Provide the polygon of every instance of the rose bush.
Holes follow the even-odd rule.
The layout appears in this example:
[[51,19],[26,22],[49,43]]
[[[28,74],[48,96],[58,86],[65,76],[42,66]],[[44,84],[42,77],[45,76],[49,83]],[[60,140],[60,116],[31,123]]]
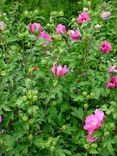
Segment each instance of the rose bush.
[[[117,64],[115,28],[115,16],[114,9],[115,7],[114,2],[112,4],[108,3],[97,5],[95,10],[91,9],[91,4],[88,3],[88,9],[80,10],[78,14],[71,18],[71,20],[65,18],[63,12],[52,12],[49,20],[43,20],[43,17],[39,18],[39,14],[28,11],[28,13],[20,13],[22,6],[16,3],[10,9],[11,11],[5,9],[0,13],[1,19],[1,37],[0,70],[0,127],[0,155],[13,156],[30,156],[34,155],[38,156],[74,156],[97,155],[105,156],[109,155],[116,156],[117,150],[117,137],[116,133],[117,125],[117,70],[116,68]],[[106,15],[103,13],[108,11],[109,10],[110,14]]]

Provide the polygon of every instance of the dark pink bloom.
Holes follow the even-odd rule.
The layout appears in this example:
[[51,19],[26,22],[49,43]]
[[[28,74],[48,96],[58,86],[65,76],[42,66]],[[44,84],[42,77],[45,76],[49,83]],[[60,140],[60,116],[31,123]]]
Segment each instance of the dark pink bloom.
[[63,66],[65,67],[63,67],[59,65],[60,66],[53,66],[51,70],[55,75],[61,77],[68,73],[69,71],[66,65]]
[[104,41],[100,47],[100,50],[104,53],[106,54],[110,52],[112,49],[112,47],[110,43],[106,41],[105,42]]
[[79,30],[75,30],[74,32],[74,30],[70,30],[69,36],[71,37],[69,38],[75,42],[79,40],[81,36],[81,34]]
[[115,65],[110,67],[109,68],[109,73],[117,73],[117,70]]
[[42,31],[42,26],[38,23],[32,23],[31,25],[31,22],[28,26],[29,31],[33,33],[37,30],[40,32]]
[[97,139],[96,138],[92,138],[92,136],[96,129],[100,128],[102,126],[102,122],[103,122],[105,117],[103,112],[98,109],[96,109],[94,114],[90,115],[86,117],[85,124],[83,128],[88,131],[87,140],[91,142],[93,142]]
[[2,116],[0,114],[0,124],[2,121]]
[[114,76],[110,78],[109,82],[107,82],[107,88],[114,89],[112,88],[117,88],[117,76]]
[[52,41],[52,37],[45,31],[42,31],[39,36],[39,38],[40,38],[44,39],[48,42]]
[[82,23],[90,21],[90,15],[86,12],[81,13],[78,17],[78,23],[82,24]]
[[105,20],[110,18],[111,14],[112,13],[108,11],[104,11],[103,13],[102,11],[101,18]]
[[67,33],[66,32],[66,27],[64,25],[60,24],[58,24],[56,28],[56,33],[61,34]]

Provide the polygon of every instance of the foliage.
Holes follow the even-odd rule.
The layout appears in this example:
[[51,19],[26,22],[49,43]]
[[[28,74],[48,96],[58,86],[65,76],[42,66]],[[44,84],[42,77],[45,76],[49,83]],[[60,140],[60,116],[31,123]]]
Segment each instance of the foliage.
[[[83,5],[88,7],[91,18],[90,22],[80,25],[77,21],[78,14],[72,15],[68,18],[64,15],[63,11],[58,11],[51,12],[49,20],[41,15],[38,8],[34,11],[29,9],[26,10],[22,8],[22,4],[18,2],[14,2],[13,5],[6,5],[5,0],[2,7],[5,11],[0,12],[1,20],[6,23],[6,29],[1,32],[0,61],[0,115],[2,115],[3,120],[0,124],[0,154],[10,156],[23,156],[27,155],[44,156],[81,156],[97,154],[103,156],[115,156],[117,152],[117,138],[116,133],[117,129],[117,89],[113,89],[111,90],[106,87],[106,83],[110,77],[108,70],[110,66],[115,64],[117,67],[116,44],[115,1],[101,4],[87,3]],[[86,141],[86,131],[83,130],[84,121],[87,115],[91,114],[96,108],[100,108],[106,115],[102,128],[95,132],[94,136],[100,138],[92,144]],[[27,27],[30,22],[40,22],[44,29],[53,37],[53,41],[47,44],[47,46],[42,46],[42,40],[38,40],[36,34],[30,33],[27,28]],[[74,42],[69,39],[69,34],[63,35],[56,34],[55,30],[58,23],[66,24],[67,30],[74,29],[72,30],[79,29],[82,37],[78,42]],[[51,71],[53,63],[64,65],[66,64],[70,72],[63,77],[56,77]],[[108,54],[103,54],[99,49],[101,42],[106,40],[109,41],[114,49]],[[106,20],[101,19],[100,15],[103,10],[109,10],[112,14],[110,19]],[[100,24],[101,28],[96,30],[95,26],[96,24]],[[95,6],[95,10],[91,9]]]

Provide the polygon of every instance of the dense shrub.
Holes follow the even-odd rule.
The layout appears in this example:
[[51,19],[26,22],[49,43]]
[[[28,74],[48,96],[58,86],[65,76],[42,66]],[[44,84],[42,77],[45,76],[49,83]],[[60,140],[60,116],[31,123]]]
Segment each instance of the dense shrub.
[[91,4],[87,3],[89,10],[85,8],[84,11],[78,11],[80,15],[77,15],[72,18],[65,18],[62,11],[56,12],[58,11],[51,12],[50,17],[48,20],[39,15],[38,9],[34,12],[26,10],[20,14],[21,5],[17,1],[8,11],[0,13],[1,18],[0,27],[1,36],[0,71],[0,129],[0,155],[14,156],[30,156],[34,155],[39,156],[81,156],[90,155],[115,156],[117,152],[117,137],[116,133],[117,119],[117,67],[116,43],[115,10],[115,2],[111,3],[105,3],[95,6],[95,10],[91,9]]

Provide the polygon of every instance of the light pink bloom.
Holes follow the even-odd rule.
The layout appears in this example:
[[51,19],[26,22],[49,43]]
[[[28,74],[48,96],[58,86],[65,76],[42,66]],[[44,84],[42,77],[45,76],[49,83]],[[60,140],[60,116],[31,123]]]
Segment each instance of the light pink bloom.
[[98,109],[96,109],[95,112],[95,114],[90,115],[86,117],[84,128],[84,129],[89,131],[93,131],[101,127],[102,126],[102,122],[104,118],[104,113]]
[[111,14],[112,13],[108,11],[104,11],[104,13],[103,11],[101,15],[100,15],[102,19],[104,19],[105,20],[110,18]]
[[109,68],[109,73],[117,73],[117,70],[115,65],[110,67]]
[[61,77],[68,73],[69,71],[66,65],[63,66],[65,67],[63,67],[59,65],[60,66],[53,66],[51,70],[55,75]]
[[78,23],[82,24],[82,23],[90,21],[90,15],[86,12],[81,13],[78,17]]
[[102,122],[103,122],[105,117],[103,112],[98,109],[96,109],[94,114],[90,115],[86,117],[85,124],[83,128],[88,131],[87,140],[91,142],[97,141],[95,140],[98,138],[92,138],[92,136],[96,129],[100,128],[102,126]]
[[71,40],[73,40],[75,42],[79,40],[81,36],[81,34],[79,30],[75,30],[74,32],[74,30],[70,30],[69,35]]
[[58,24],[56,28],[56,33],[61,34],[67,33],[66,32],[66,27],[64,25],[60,24]]
[[96,109],[95,111],[95,115],[101,123],[102,122],[103,122],[105,117],[104,112],[100,111],[102,110]]
[[101,51],[106,54],[110,52],[112,49],[112,47],[110,43],[106,41],[105,42],[104,41],[100,47],[100,51]]
[[2,116],[0,114],[0,124],[2,121]]
[[48,34],[46,31],[42,31],[39,36],[39,38],[40,38],[44,39],[48,42],[52,41],[52,37],[49,35]]
[[38,23],[30,23],[28,26],[29,31],[33,33],[37,30],[40,32],[42,31],[42,26]]
[[114,76],[110,78],[109,82],[107,82],[107,88],[114,89],[112,88],[117,88],[117,76]]

